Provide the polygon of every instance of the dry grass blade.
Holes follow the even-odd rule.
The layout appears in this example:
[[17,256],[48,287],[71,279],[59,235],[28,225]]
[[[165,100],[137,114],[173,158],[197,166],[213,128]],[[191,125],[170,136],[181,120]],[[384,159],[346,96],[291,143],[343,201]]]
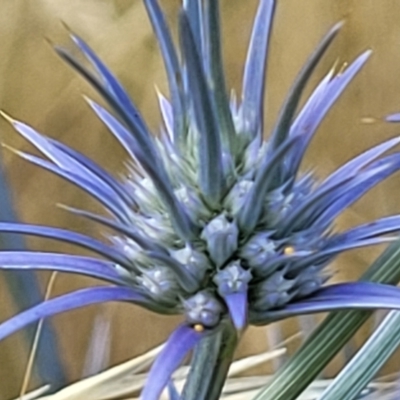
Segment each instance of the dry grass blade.
[[[24,396],[21,400],[139,400],[138,394],[142,388],[146,378],[146,374],[142,372],[152,362],[163,346],[159,346],[144,354],[123,364],[119,365],[97,375],[80,381],[52,395],[42,396],[51,386],[46,386]],[[252,376],[248,377],[228,378],[220,400],[251,400],[271,376]],[[369,385],[362,394],[364,400],[398,400],[398,382],[376,382]],[[233,363],[231,376],[245,371],[258,365],[262,362],[267,362],[285,353],[285,349],[279,349],[274,351],[244,358]],[[332,380],[328,379],[315,380],[304,393],[297,400],[317,400]],[[183,367],[177,371],[175,379],[178,390],[182,388],[188,368]],[[160,400],[169,400],[168,394],[164,393]]]
[[145,380],[145,374],[137,374],[148,367],[161,350],[163,346],[158,346],[150,351],[125,363],[109,369],[99,374],[80,381],[65,388],[55,394],[38,398],[41,400],[83,400],[101,400],[114,399],[121,396],[125,396],[129,393],[135,392],[141,389]]
[[249,369],[269,361],[274,360],[280,357],[286,353],[286,349],[284,348],[266,352],[252,356],[247,357],[239,360],[233,363],[229,370],[228,375],[229,378],[237,375]]
[[111,348],[111,319],[109,313],[109,308],[103,307],[103,311],[95,317],[91,337],[86,355],[82,376],[84,378],[95,375],[106,369],[109,364],[109,359]]
[[45,385],[26,394],[21,397],[19,397],[13,400],[35,400],[40,399],[40,396],[47,392],[52,387],[49,385]]
[[[43,400],[86,400],[136,399],[131,395],[137,395],[141,390],[146,379],[146,374],[142,372],[148,367],[161,350],[163,346],[159,346],[140,356],[120,365],[116,366],[94,376],[84,379],[65,388],[54,394],[46,396],[42,396],[43,392],[37,393],[31,393],[28,399]],[[244,358],[237,361],[232,365],[229,375],[234,376],[256,366],[274,359],[283,355],[287,350],[283,348]],[[265,384],[266,376],[260,377],[249,377],[228,379],[227,383],[224,389],[223,398],[230,398],[230,395],[239,391],[256,389]],[[188,371],[188,367],[182,366],[176,373],[174,377],[178,390],[182,387]],[[166,395],[162,399],[169,399]]]
[[[39,322],[37,327],[29,357],[22,384],[19,399],[21,400],[25,398],[24,396],[27,390],[31,376],[35,358],[38,345],[43,325],[44,320],[42,318]],[[46,290],[44,300],[45,301],[49,299],[52,290],[57,276],[57,272],[53,272],[50,277]]]

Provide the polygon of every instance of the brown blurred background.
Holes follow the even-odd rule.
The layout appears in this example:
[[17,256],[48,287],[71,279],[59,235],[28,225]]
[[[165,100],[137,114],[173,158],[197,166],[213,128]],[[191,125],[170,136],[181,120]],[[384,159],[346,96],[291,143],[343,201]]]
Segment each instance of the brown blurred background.
[[[67,32],[60,22],[65,22],[91,45],[122,81],[143,113],[153,131],[157,131],[160,121],[154,86],[166,91],[165,77],[159,52],[142,4],[141,0],[0,0],[0,108],[13,116],[30,124],[45,134],[58,139],[85,153],[117,174],[123,170],[124,153],[85,104],[81,94],[97,97],[89,87],[60,61],[44,39],[63,44],[68,42]],[[386,114],[400,110],[400,3],[394,0],[376,1],[279,0],[278,4],[269,63],[266,110],[267,131],[271,126],[284,96],[300,67],[323,34],[336,22],[344,19],[346,23],[341,33],[317,70],[308,92],[336,61],[350,61],[369,47],[374,54],[328,116],[309,150],[306,165],[316,167],[321,178],[352,156],[373,145],[400,132],[400,126],[386,124],[381,120]],[[128,305],[113,304],[88,308],[52,318],[59,336],[60,347],[71,381],[81,376],[95,316],[103,314],[111,318],[111,364],[121,362],[161,342],[179,320],[157,316]],[[59,202],[82,208],[98,209],[97,205],[78,189],[5,151],[4,157],[20,218],[26,221],[60,226],[99,236],[98,227],[71,216],[54,205]],[[229,85],[239,92],[243,61],[257,1],[253,0],[222,0],[226,67]],[[361,223],[376,217],[400,212],[399,195],[400,176],[396,176],[381,185],[348,211],[339,222],[340,227]],[[29,350],[20,333],[0,343],[0,400],[7,399],[18,393]],[[339,271],[338,279],[356,279],[379,253],[382,247],[350,253],[338,259],[333,267]],[[251,354],[266,349],[268,342],[266,328],[249,329],[240,349],[240,354]],[[58,275],[53,295],[63,293],[95,282],[81,277]],[[32,151],[31,147],[20,139],[4,121],[0,121],[0,141],[17,148]],[[0,280],[0,319],[4,320],[15,312],[4,282]],[[175,11],[179,0],[165,0],[164,4],[171,23],[175,26]],[[60,244],[29,239],[30,245],[35,248],[60,249]],[[285,338],[300,329],[296,320],[282,323]],[[44,287],[50,275],[43,272],[40,276]],[[392,371],[400,366],[393,357],[390,367]],[[340,363],[339,357],[331,370],[332,374]],[[294,348],[299,341],[289,345]],[[362,336],[356,341],[361,344]]]

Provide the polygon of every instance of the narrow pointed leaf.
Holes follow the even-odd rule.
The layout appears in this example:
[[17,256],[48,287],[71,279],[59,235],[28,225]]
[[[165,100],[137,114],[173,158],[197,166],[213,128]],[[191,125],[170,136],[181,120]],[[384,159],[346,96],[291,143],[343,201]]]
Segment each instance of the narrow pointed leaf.
[[234,293],[230,293],[224,296],[224,299],[228,308],[231,319],[233,324],[237,331],[241,332],[245,327],[247,323],[248,303],[247,292],[236,292]]
[[199,177],[199,183],[206,200],[213,205],[217,204],[223,193],[225,186],[223,173],[221,144],[215,110],[211,99],[199,54],[196,50],[196,46],[187,16],[183,12],[180,16],[180,37],[187,69],[189,89],[191,92],[193,100],[193,110],[199,137],[200,166]]
[[174,193],[169,179],[164,169],[157,168],[157,163],[154,164],[154,159],[148,157],[143,153],[134,137],[132,137],[124,126],[104,108],[90,100],[90,105],[102,121],[107,125],[110,130],[133,158],[137,159],[150,177],[167,207],[172,221],[184,240],[189,240],[195,237],[196,228],[193,223],[189,218],[183,205],[179,203]]
[[87,211],[74,208],[62,205],[61,208],[62,208],[79,216],[87,218],[93,221],[108,227],[122,234],[136,242],[140,246],[145,250],[163,252],[167,253],[165,250],[151,239],[144,236],[136,230],[135,230],[133,226],[123,224],[109,219],[100,215],[95,214]]
[[112,247],[106,245],[99,241],[87,236],[74,232],[58,228],[38,225],[13,223],[0,222],[0,233],[13,233],[43,237],[54,240],[58,240],[74,244],[92,251],[99,254],[108,259],[128,268],[130,268],[130,263],[128,259]]
[[183,8],[188,18],[189,23],[192,31],[194,40],[196,44],[196,49],[199,54],[205,54],[204,50],[206,49],[205,45],[203,41],[204,40],[203,35],[203,29],[205,22],[203,19],[202,1],[183,0]]
[[128,129],[122,124],[109,112],[94,101],[87,99],[88,103],[97,115],[104,123],[115,137],[134,160],[137,160],[149,175],[162,196],[166,198],[173,196],[169,180],[164,169],[159,167],[157,159],[150,157],[146,153],[142,151],[140,144],[135,137],[131,135]]
[[320,289],[312,298],[303,300],[305,302],[312,301],[316,298],[324,302],[324,298],[336,297],[347,297],[364,296],[381,298],[393,296],[393,304],[395,305],[399,296],[400,290],[397,286],[381,284],[380,283],[366,282],[361,281],[359,282],[349,282],[329,285]]
[[99,118],[109,129],[114,136],[121,144],[128,153],[133,159],[137,159],[144,168],[148,167],[151,157],[143,151],[138,141],[120,121],[104,108],[95,102],[91,100],[87,99],[90,106]]
[[272,151],[279,147],[285,140],[289,134],[290,130],[290,127],[304,89],[313,71],[339,31],[343,23],[339,23],[334,26],[323,39],[306,64],[301,71],[287,97],[279,115],[277,123],[272,133],[270,145]]
[[398,154],[393,154],[383,159],[379,160],[368,169],[361,174],[350,173],[341,181],[335,181],[318,189],[303,199],[303,202],[289,214],[281,224],[279,231],[282,234],[316,225],[318,221],[321,226],[328,226],[334,218],[347,207],[353,203],[380,182],[388,177],[400,168],[400,158]]
[[85,56],[95,68],[106,88],[120,103],[129,115],[134,118],[137,125],[141,128],[140,132],[144,135],[143,140],[148,140],[144,138],[148,135],[145,128],[145,123],[138,111],[133,105],[128,95],[125,90],[115,77],[95,53],[87,44],[85,41],[75,34],[71,33],[70,35],[72,39]]
[[273,321],[293,316],[347,309],[361,309],[365,310],[372,309],[395,309],[400,310],[400,288],[388,285],[376,284],[368,282],[359,282],[357,283],[347,283],[328,286],[321,289],[314,293],[310,298],[300,301],[294,303],[290,303],[280,310],[273,311],[262,313],[255,313],[250,316],[252,322],[258,324],[265,318],[264,323],[269,320]]
[[88,45],[78,36],[71,33],[71,38],[94,67],[99,75],[107,92],[113,97],[120,107],[118,115],[119,114],[135,136],[140,144],[144,153],[154,157],[157,161],[157,153],[152,136],[136,106],[135,107],[125,90],[116,78]]
[[262,118],[263,114],[264,95],[266,68],[273,17],[275,9],[275,0],[261,0],[259,4],[254,24],[246,60],[243,81],[241,113],[242,122],[246,133],[252,138],[261,133],[263,123]]
[[389,115],[386,117],[386,121],[392,123],[396,123],[400,122],[400,113],[396,113]]
[[[320,324],[285,366],[275,374],[273,378],[263,390],[253,400],[265,400],[269,399],[280,400],[295,400],[315,378],[369,317],[372,313],[368,311],[343,311],[333,313]],[[363,275],[362,280],[391,284],[397,284],[400,280],[400,242],[398,241],[390,246],[371,266],[367,272]]]
[[277,171],[280,164],[285,156],[295,145],[298,141],[298,138],[291,138],[284,143],[270,158],[266,158],[256,176],[254,184],[247,195],[243,208],[239,211],[238,218],[238,224],[242,230],[248,233],[254,229],[258,221],[263,208],[266,194],[269,190],[273,190]]
[[319,125],[337,99],[366,62],[371,54],[371,51],[366,51],[357,58],[352,64],[339,74],[326,82],[326,79],[332,77],[330,72],[323,81],[322,88],[318,86],[317,90],[321,89],[317,96],[318,98],[317,105],[315,102],[307,103],[294,121],[290,129],[290,136],[300,134],[303,139],[296,150],[291,156],[287,174],[290,176],[296,175],[299,168],[305,152]]
[[329,246],[308,256],[306,256],[298,261],[294,261],[290,271],[294,272],[305,268],[310,265],[320,265],[330,260],[334,257],[346,251],[355,249],[363,247],[367,247],[385,243],[392,242],[398,239],[398,235],[393,237],[382,237],[359,240],[359,241],[341,243]]
[[[155,33],[159,43],[165,66],[168,78],[171,100],[173,106],[174,140],[175,142],[179,143],[180,138],[185,134],[185,120],[186,112],[184,104],[184,100],[182,82],[182,75],[178,59],[171,35],[163,14],[157,0],[145,0],[144,3]],[[196,4],[198,2],[190,2]]]
[[[235,154],[235,140],[236,134],[229,103],[226,87],[223,65],[223,61],[221,47],[221,34],[220,23],[219,0],[208,0],[205,7],[207,12],[209,33],[211,39],[209,43],[210,59],[210,84],[212,93],[213,93],[221,137],[223,143],[225,147],[230,153]],[[190,3],[197,3],[192,1]]]
[[394,215],[396,216],[385,217],[366,224],[360,225],[344,232],[339,234],[332,238],[329,245],[339,243],[345,243],[351,242],[357,240],[362,240],[379,236],[386,234],[392,233],[400,230],[400,215]]
[[193,274],[180,263],[176,260],[165,253],[151,251],[148,254],[151,258],[159,261],[170,269],[175,272],[176,278],[179,283],[183,289],[189,293],[192,293],[199,289],[200,283]]
[[28,325],[41,319],[46,318],[64,312],[94,304],[112,301],[117,301],[130,302],[142,305],[146,307],[149,301],[146,297],[136,292],[133,288],[111,287],[95,287],[87,289],[83,289],[45,301],[29,309],[18,314],[6,321],[0,324],[0,341]]
[[111,191],[111,193],[103,187],[98,185],[95,181],[83,177],[79,174],[76,174],[70,171],[66,171],[56,165],[36,156],[18,151],[16,154],[22,158],[66,180],[75,185],[89,194],[97,200],[117,218],[120,220],[125,221],[129,220],[129,216],[127,208],[117,202]]
[[17,270],[21,271],[38,270],[46,270],[81,274],[108,281],[116,284],[125,285],[126,283],[117,272],[115,268],[115,264],[108,261],[82,256],[68,255],[57,253],[49,253],[26,251],[2,251],[0,254],[0,270]]
[[172,148],[171,144],[174,140],[174,130],[173,126],[174,122],[174,118],[172,112],[172,108],[170,103],[163,95],[163,94],[158,91],[157,90],[157,95],[160,109],[165,128],[167,134],[168,140],[167,144],[168,143]]
[[142,147],[143,152],[154,159],[158,158],[151,136],[140,115],[135,107],[133,112],[128,112],[130,107],[126,108],[126,103],[121,103],[121,99],[110,89],[112,85],[106,86],[107,83],[102,82],[93,74],[84,67],[67,51],[59,47],[54,48],[58,54],[90,83],[109,104],[120,117],[136,138]]
[[[139,113],[135,108],[129,112],[124,108],[126,104],[126,95],[119,91],[120,85],[101,62],[82,40],[75,36],[73,38],[88,58],[95,64],[96,68],[102,76],[108,86],[107,88],[92,74],[78,62],[66,51],[60,48],[56,48],[57,53],[88,80],[110,104],[119,115],[129,128],[140,147],[140,154],[143,154],[142,161],[146,158],[153,161],[148,171],[151,175],[154,182],[164,199],[168,207],[172,219],[178,231],[184,239],[191,239],[194,235],[195,228],[176,199],[169,184],[169,180],[164,168],[162,165],[148,131]],[[98,106],[97,109],[103,111],[103,115],[108,116],[108,121],[111,120],[111,114],[106,115],[106,111]],[[111,92],[107,90],[111,88]]]
[[354,181],[358,184],[353,185],[342,192],[343,195],[334,202],[326,207],[326,209],[319,215],[314,215],[314,217],[319,217],[314,220],[314,224],[322,223],[329,223],[348,207],[353,204],[376,185],[396,172],[400,169],[400,153],[395,153],[373,163],[367,171],[363,171],[363,174],[359,174],[361,178]]
[[204,336],[204,332],[197,332],[191,327],[184,325],[180,325],[171,335],[167,341],[164,348],[156,359],[148,375],[147,381],[141,395],[141,399],[146,400],[159,400],[162,392],[167,385],[173,373],[179,366],[185,357],[194,347],[200,340]]
[[71,158],[72,158],[78,163],[85,169],[90,171],[94,174],[112,189],[127,205],[132,206],[134,201],[128,190],[124,187],[122,183],[118,181],[110,174],[99,165],[94,162],[84,155],[77,151],[67,146],[60,142],[50,139],[48,139],[52,144]]
[[352,159],[326,178],[321,185],[322,186],[328,185],[340,180],[347,176],[350,172],[352,173],[360,171],[369,164],[376,160],[380,156],[400,143],[400,137],[396,137],[380,144],[370,149],[356,157]]
[[[86,170],[81,167],[73,160],[62,152],[57,149],[47,138],[40,134],[31,127],[21,122],[13,120],[11,121],[12,125],[17,132],[24,138],[32,144],[43,154],[49,159],[56,165],[62,169],[73,172],[76,174],[84,176],[89,176],[90,178],[98,180],[97,176],[93,174],[85,174]],[[101,185],[102,181],[98,181]]]

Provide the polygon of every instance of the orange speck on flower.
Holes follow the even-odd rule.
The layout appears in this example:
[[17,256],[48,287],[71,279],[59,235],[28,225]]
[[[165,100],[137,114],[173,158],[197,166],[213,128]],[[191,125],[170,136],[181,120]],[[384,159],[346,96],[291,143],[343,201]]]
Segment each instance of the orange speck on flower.
[[285,255],[290,255],[294,254],[295,250],[294,247],[290,246],[286,247],[285,247],[283,252],[284,252]]
[[199,324],[195,324],[193,327],[196,332],[203,332],[205,329],[203,325]]

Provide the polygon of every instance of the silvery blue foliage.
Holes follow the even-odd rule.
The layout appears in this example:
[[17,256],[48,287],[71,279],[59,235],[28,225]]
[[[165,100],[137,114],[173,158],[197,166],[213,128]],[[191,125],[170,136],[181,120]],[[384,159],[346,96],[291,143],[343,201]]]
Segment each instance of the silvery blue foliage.
[[341,24],[333,27],[313,53],[291,88],[268,140],[263,140],[263,112],[264,82],[269,40],[275,5],[274,0],[260,0],[244,70],[241,101],[228,99],[221,56],[218,1],[185,2],[179,13],[179,46],[175,46],[161,8],[156,0],[144,1],[163,55],[170,88],[170,100],[160,94],[159,99],[164,125],[159,137],[152,134],[128,95],[116,79],[84,41],[74,34],[70,36],[90,67],[81,64],[64,48],[56,47],[58,54],[94,86],[108,104],[108,109],[90,100],[90,106],[124,148],[132,162],[125,179],[119,180],[82,154],[52,139],[46,138],[24,123],[11,120],[17,132],[34,145],[46,158],[18,152],[21,157],[58,175],[84,190],[104,205],[110,216],[105,217],[82,210],[70,209],[73,213],[96,222],[112,230],[107,243],[67,230],[36,225],[0,223],[0,232],[30,234],[73,243],[97,253],[102,258],[39,252],[0,252],[0,265],[5,269],[48,269],[88,275],[105,280],[112,285],[84,289],[53,299],[20,314],[0,325],[0,339],[38,319],[85,305],[108,301],[129,301],[161,314],[183,314],[185,321],[173,334],[151,370],[149,382],[142,395],[144,399],[157,399],[177,366],[202,337],[217,329],[225,321],[231,321],[239,335],[249,324],[261,325],[294,315],[350,308],[400,308],[400,291],[394,287],[363,282],[324,285],[332,275],[325,267],[343,251],[393,240],[385,235],[400,231],[400,216],[390,216],[341,232],[334,231],[335,219],[374,186],[400,169],[400,152],[390,152],[400,141],[399,137],[389,140],[359,155],[321,181],[314,173],[301,173],[299,168],[306,150],[322,119],[368,58],[370,52],[365,52],[337,75],[333,69],[322,79],[299,111],[298,106],[304,88],[315,67],[338,32]]

